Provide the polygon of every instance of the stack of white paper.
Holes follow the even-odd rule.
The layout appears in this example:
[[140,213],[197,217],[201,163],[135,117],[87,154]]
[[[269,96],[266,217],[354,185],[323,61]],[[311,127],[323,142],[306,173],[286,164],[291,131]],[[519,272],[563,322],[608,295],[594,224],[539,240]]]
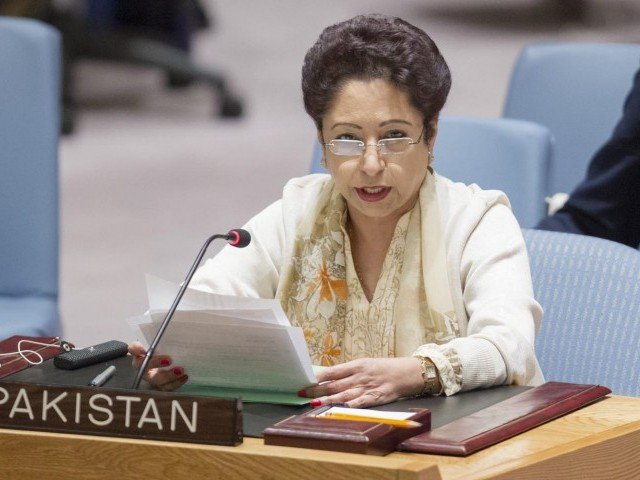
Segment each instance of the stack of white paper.
[[[174,365],[184,366],[189,376],[190,392],[196,387],[219,387],[229,389],[295,394],[298,390],[317,383],[312,367],[302,329],[291,325],[277,300],[244,298],[212,294],[188,288],[155,353],[170,355]],[[145,315],[132,320],[133,325],[139,329],[142,342],[150,343],[158,330],[179,289],[179,285],[148,275],[147,282],[149,301],[149,310]],[[260,401],[266,401],[264,395],[258,395]],[[219,394],[219,388],[213,393]]]

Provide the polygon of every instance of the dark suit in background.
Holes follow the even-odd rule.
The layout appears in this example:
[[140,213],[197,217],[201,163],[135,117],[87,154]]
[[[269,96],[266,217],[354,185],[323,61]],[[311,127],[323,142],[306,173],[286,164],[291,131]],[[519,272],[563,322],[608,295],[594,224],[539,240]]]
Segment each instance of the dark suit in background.
[[622,243],[638,249],[640,245],[640,69],[635,76],[632,89],[625,102],[623,116],[617,125],[611,137],[600,149],[591,160],[586,177],[574,190],[564,207],[553,215],[544,219],[537,225],[539,229],[581,234],[599,237]]

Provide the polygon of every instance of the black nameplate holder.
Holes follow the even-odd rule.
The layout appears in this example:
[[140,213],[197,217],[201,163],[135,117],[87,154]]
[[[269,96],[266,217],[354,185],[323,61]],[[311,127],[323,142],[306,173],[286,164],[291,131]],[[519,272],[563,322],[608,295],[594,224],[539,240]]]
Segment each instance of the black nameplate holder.
[[232,446],[242,443],[242,404],[241,399],[183,395],[170,392],[84,387],[72,387],[0,381],[0,428],[20,429],[77,434],[110,436]]

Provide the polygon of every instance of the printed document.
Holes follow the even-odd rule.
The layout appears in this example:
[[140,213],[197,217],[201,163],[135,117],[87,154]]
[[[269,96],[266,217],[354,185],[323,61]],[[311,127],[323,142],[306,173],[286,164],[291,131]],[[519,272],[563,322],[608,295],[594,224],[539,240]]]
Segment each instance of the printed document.
[[[190,379],[179,391],[186,393],[232,396],[241,396],[243,400],[276,403],[305,404],[310,400],[296,396],[298,390],[317,383],[302,330],[291,325],[277,300],[244,298],[212,294],[188,288],[155,352],[171,356],[174,365],[183,366]],[[142,343],[150,344],[179,290],[179,285],[148,275],[147,280],[149,311],[142,316],[130,320],[137,329]]]

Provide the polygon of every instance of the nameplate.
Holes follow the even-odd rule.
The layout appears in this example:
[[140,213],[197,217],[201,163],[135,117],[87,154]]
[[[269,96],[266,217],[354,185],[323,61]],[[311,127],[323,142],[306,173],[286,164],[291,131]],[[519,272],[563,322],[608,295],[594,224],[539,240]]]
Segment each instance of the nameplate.
[[0,428],[22,429],[66,433],[112,436],[234,446],[242,443],[242,404],[240,399],[182,395],[157,391],[54,386],[1,381],[0,386]]

